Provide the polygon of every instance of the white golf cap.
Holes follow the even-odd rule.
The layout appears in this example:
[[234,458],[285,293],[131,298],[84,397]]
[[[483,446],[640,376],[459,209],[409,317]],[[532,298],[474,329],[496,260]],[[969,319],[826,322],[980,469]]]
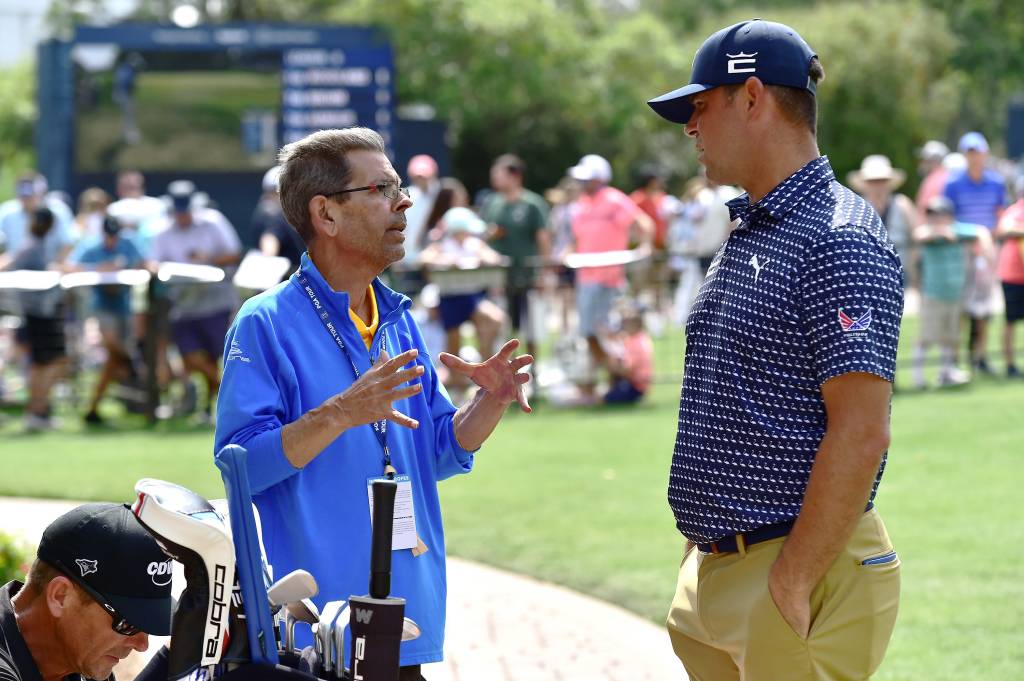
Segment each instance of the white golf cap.
[[596,180],[606,183],[610,182],[612,175],[612,169],[610,163],[604,158],[595,154],[589,154],[582,157],[577,165],[569,169],[569,175],[576,180],[585,181]]

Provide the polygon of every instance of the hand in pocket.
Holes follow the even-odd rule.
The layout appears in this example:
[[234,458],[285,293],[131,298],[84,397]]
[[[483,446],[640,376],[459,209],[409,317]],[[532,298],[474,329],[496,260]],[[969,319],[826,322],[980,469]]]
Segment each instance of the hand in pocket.
[[768,594],[778,612],[796,635],[805,640],[808,636],[811,623],[811,613],[810,592],[797,588],[793,588],[781,579],[777,570],[773,569],[769,574],[768,587]]

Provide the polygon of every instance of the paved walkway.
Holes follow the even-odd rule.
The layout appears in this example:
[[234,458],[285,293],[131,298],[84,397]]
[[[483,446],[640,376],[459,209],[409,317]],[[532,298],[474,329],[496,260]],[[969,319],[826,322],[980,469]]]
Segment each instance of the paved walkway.
[[[467,561],[448,558],[449,586],[446,661],[423,669],[429,681],[685,681],[686,674],[673,654],[665,630],[620,608],[554,585]],[[8,498],[0,498],[0,529],[37,542],[44,528],[56,517],[76,504],[67,502]],[[131,681],[149,656],[133,654],[115,670],[119,681]],[[150,654],[166,641],[155,637],[151,641]]]

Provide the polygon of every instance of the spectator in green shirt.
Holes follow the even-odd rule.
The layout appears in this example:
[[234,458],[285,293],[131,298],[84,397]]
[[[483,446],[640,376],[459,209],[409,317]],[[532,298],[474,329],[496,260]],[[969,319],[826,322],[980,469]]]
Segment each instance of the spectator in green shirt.
[[954,204],[946,197],[941,195],[932,198],[926,206],[924,222],[913,231],[914,240],[920,248],[921,284],[920,335],[914,358],[914,385],[920,389],[925,388],[924,364],[926,353],[932,345],[938,345],[941,353],[941,365],[938,380],[941,387],[965,384],[969,379],[967,373],[956,367],[956,347],[960,335],[961,315],[967,280],[967,253],[963,242],[977,238],[977,226],[956,222],[954,218]]
[[521,158],[511,154],[503,154],[493,162],[490,172],[491,185],[494,190],[482,206],[482,217],[489,225],[488,237],[494,249],[511,259],[506,282],[507,311],[515,334],[521,332],[526,338],[527,352],[536,358],[537,329],[531,328],[528,304],[528,294],[535,284],[539,270],[539,260],[547,257],[550,251],[550,236],[547,228],[548,206],[542,197],[524,187],[525,164]]

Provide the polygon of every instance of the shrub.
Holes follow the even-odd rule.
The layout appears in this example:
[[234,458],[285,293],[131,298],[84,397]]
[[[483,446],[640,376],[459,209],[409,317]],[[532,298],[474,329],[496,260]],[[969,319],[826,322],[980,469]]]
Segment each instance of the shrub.
[[16,537],[0,532],[0,585],[16,579],[23,581],[28,570],[34,553],[23,541]]

